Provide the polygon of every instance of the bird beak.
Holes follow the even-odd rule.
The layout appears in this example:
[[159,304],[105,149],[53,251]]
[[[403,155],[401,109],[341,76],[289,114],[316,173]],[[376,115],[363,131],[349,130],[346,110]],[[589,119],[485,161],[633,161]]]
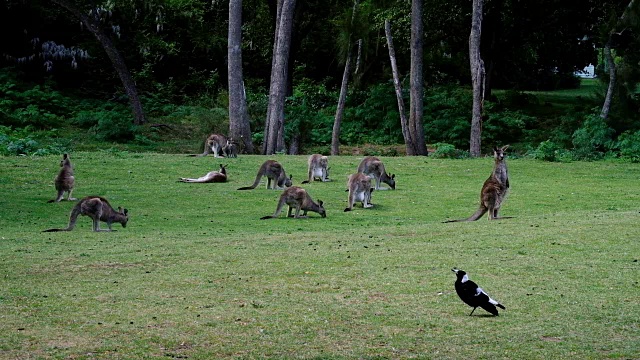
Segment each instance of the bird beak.
[[455,269],[451,269],[452,271],[453,272],[457,274],[459,270],[454,268]]

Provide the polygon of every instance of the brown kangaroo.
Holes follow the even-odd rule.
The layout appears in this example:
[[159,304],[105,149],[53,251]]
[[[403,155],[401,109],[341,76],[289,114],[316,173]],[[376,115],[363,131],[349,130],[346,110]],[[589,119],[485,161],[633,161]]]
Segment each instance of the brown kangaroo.
[[378,190],[388,190],[385,188],[381,188],[379,183],[383,182],[387,184],[391,189],[395,189],[395,174],[388,175],[386,171],[383,162],[379,158],[372,156],[366,156],[360,163],[357,170],[358,173],[363,173],[372,177],[375,178],[376,182],[375,189]]
[[48,201],[49,203],[56,202],[60,202],[63,198],[64,192],[67,192],[67,201],[74,201],[78,199],[71,197],[75,182],[75,179],[72,165],[68,154],[64,154],[62,159],[60,163],[61,169],[58,174],[55,178],[55,187],[57,191],[57,198]]
[[212,150],[215,158],[224,157],[224,153],[223,149],[227,144],[227,139],[224,135],[218,134],[212,134],[205,140],[204,147],[204,153],[197,155],[190,155],[195,156],[201,157],[202,156],[206,156],[212,153]]
[[494,147],[494,159],[495,159],[493,171],[489,178],[484,182],[480,196],[480,205],[477,211],[470,217],[466,219],[444,221],[445,223],[452,222],[456,222],[475,221],[481,218],[484,214],[488,212],[488,220],[513,218],[511,217],[499,217],[499,211],[508,194],[510,185],[509,183],[508,172],[505,157],[505,152],[509,145],[500,148]]
[[[112,223],[119,222],[125,228],[129,218],[127,209],[123,209],[119,207],[117,211],[111,207],[107,199],[97,196],[89,196],[80,200],[73,208],[70,214],[70,218],[68,226],[62,229],[50,229],[42,231],[47,232],[70,231],[74,229],[78,216],[83,215],[91,217],[93,221],[93,231],[97,232],[106,231],[112,231]],[[106,222],[109,229],[100,229],[100,221]]]
[[308,180],[303,181],[302,184],[310,183],[311,181],[315,181],[316,178],[323,182],[332,181],[327,177],[329,176],[328,171],[329,170],[328,163],[328,157],[320,154],[312,154],[308,159]]
[[[322,219],[326,217],[326,212],[323,206],[323,202],[318,199],[316,204],[306,190],[297,186],[291,186],[283,191],[280,197],[275,213],[270,216],[265,216],[261,218],[261,220],[273,218],[277,218],[280,214],[285,204],[289,205],[287,217],[292,217],[292,212],[295,207],[295,213],[294,218],[307,218],[307,212],[310,211],[316,212],[321,215]],[[302,215],[300,215],[300,210],[304,211]]]
[[227,177],[226,166],[229,166],[220,164],[220,171],[212,171],[201,177],[197,178],[181,178],[177,181],[188,183],[223,183],[227,181]]
[[351,211],[353,207],[355,202],[361,202],[364,208],[370,208],[374,206],[371,202],[371,196],[374,189],[372,188],[371,183],[371,179],[369,176],[362,173],[356,173],[349,176],[347,183],[348,190],[349,194],[348,199],[348,207],[343,211],[346,212]]
[[273,181],[273,189],[282,189],[285,187],[290,187],[292,184],[292,177],[287,177],[284,169],[281,164],[274,160],[268,160],[263,163],[259,169],[254,182],[251,186],[243,187],[237,189],[240,190],[248,190],[256,188],[260,181],[263,176],[267,176],[267,181],[266,188],[270,190],[272,179]]
[[223,153],[225,157],[230,158],[237,158],[238,156],[238,149],[236,143],[233,142],[233,139],[229,138],[226,144],[223,149]]

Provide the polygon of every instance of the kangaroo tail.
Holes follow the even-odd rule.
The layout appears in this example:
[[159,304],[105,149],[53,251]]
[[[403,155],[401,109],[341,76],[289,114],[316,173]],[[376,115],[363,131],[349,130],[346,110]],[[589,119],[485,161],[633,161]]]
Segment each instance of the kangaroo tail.
[[77,219],[81,212],[81,203],[77,203],[71,211],[69,223],[67,227],[62,229],[56,229],[56,228],[44,230],[43,232],[52,232],[69,231],[73,230],[75,226]]
[[481,205],[477,211],[470,217],[466,219],[451,220],[445,221],[442,223],[462,222],[466,222],[475,221],[479,219],[488,211],[487,207]]
[[254,182],[251,186],[243,187],[236,189],[239,190],[248,190],[255,189],[259,183],[261,178],[262,178],[262,174],[260,173],[258,173]]

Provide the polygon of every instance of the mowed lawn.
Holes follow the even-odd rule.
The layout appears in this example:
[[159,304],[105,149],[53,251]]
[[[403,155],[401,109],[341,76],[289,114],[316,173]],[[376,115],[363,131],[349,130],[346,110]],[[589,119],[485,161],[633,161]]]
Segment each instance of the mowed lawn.
[[[342,212],[347,205],[346,180],[362,158],[357,156],[329,157],[331,182],[304,185],[314,199],[324,200],[327,218],[311,213],[309,219],[258,219],[274,212],[280,191],[265,190],[264,182],[254,191],[236,191],[238,187],[250,185],[260,164],[268,158],[279,160],[298,186],[306,177],[306,156],[242,156],[237,159],[192,158],[181,155],[137,154],[106,151],[70,154],[76,177],[75,197],[102,195],[114,205],[128,208],[131,218],[126,229],[115,223],[113,233],[92,233],[90,219],[82,216],[73,232],[43,233],[43,229],[66,226],[73,202],[46,203],[56,195],[53,183],[61,156],[0,158],[0,359],[282,358],[353,359],[366,358],[503,359],[640,359],[640,165],[614,162],[547,163],[526,159],[507,159],[512,190],[501,212],[509,220],[446,224],[441,221],[468,217],[477,209],[480,187],[492,170],[493,158],[446,160],[418,157],[382,157],[389,172],[396,174],[397,190],[373,192],[374,208]],[[470,317],[471,308],[462,303],[454,292],[452,267],[461,268],[488,293],[507,307],[496,318],[479,309]],[[197,177],[218,168],[220,163],[228,164],[228,184],[188,184],[175,181],[180,177]]]

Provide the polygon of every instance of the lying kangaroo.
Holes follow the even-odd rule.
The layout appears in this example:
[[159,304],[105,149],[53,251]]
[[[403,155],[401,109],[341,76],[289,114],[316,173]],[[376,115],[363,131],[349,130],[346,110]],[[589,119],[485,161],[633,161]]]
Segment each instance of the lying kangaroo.
[[303,181],[302,184],[305,184],[315,180],[317,177],[321,182],[325,182],[332,181],[327,177],[329,176],[328,171],[329,170],[328,163],[328,157],[318,154],[312,154],[308,159],[308,180]]
[[270,190],[272,179],[274,183],[272,189],[282,189],[285,187],[290,187],[292,184],[292,177],[287,177],[284,169],[281,164],[274,160],[268,160],[263,163],[259,169],[254,182],[251,186],[238,188],[238,190],[248,190],[256,188],[260,181],[263,176],[267,176],[267,181],[266,188]]
[[[280,214],[285,204],[289,205],[287,217],[292,217],[292,211],[295,207],[295,213],[294,218],[307,218],[307,212],[310,211],[316,212],[321,215],[322,219],[326,217],[326,212],[323,206],[323,202],[318,199],[316,204],[306,190],[297,186],[293,186],[284,190],[280,197],[275,213],[270,216],[265,216],[261,218],[261,220],[273,218],[277,218]],[[302,215],[300,215],[300,210],[304,211]]]
[[387,184],[391,189],[395,189],[395,174],[387,175],[384,165],[380,159],[376,157],[372,156],[366,156],[360,163],[357,170],[358,173],[363,173],[372,177],[375,178],[376,182],[375,189],[378,190],[388,190],[385,188],[381,188],[379,183],[383,182]]
[[64,154],[62,159],[60,163],[61,169],[58,174],[55,178],[55,187],[57,191],[57,198],[48,201],[49,203],[56,202],[60,202],[63,198],[64,192],[67,192],[67,201],[74,201],[78,199],[71,197],[74,186],[75,181],[74,174],[71,162],[68,154]]
[[[117,211],[111,207],[107,199],[97,196],[89,196],[80,200],[73,208],[70,214],[70,218],[68,226],[62,229],[50,229],[42,231],[47,232],[70,231],[74,229],[78,216],[83,215],[91,217],[93,221],[93,231],[97,232],[104,231],[112,231],[112,223],[119,222],[125,228],[129,218],[127,209],[123,209],[119,207]],[[100,229],[100,221],[106,222],[109,229]]]
[[349,194],[348,199],[348,207],[343,211],[346,212],[351,211],[355,202],[361,202],[364,208],[370,208],[374,206],[371,202],[371,196],[374,189],[371,186],[371,179],[369,176],[362,173],[356,173],[349,176],[347,183],[348,190]]
[[212,134],[205,140],[204,147],[204,153],[197,155],[191,155],[194,156],[205,156],[209,155],[213,150],[214,157],[216,158],[220,157],[224,157],[224,153],[223,149],[227,144],[228,140],[224,135],[218,134]]
[[197,178],[180,178],[178,182],[195,183],[222,183],[227,181],[227,177],[226,166],[229,166],[220,164],[220,171],[212,171],[201,177]]
[[488,220],[512,218],[510,217],[499,217],[498,214],[502,204],[508,195],[510,184],[509,185],[508,172],[505,157],[505,152],[509,145],[500,148],[494,147],[494,157],[495,161],[493,171],[489,178],[484,182],[480,196],[480,205],[478,210],[470,217],[466,219],[444,221],[445,223],[452,222],[476,221],[488,212]]

